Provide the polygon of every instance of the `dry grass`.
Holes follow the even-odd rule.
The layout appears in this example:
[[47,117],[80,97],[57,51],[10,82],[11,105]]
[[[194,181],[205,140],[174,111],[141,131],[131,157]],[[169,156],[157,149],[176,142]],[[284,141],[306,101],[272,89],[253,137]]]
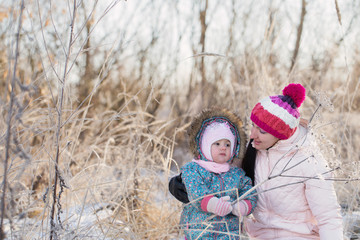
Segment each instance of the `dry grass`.
[[[61,152],[59,164],[60,175],[63,180],[64,191],[59,198],[62,214],[55,217],[60,227],[60,221],[64,230],[58,229],[58,237],[87,236],[89,229],[71,223],[75,217],[86,218],[88,214],[73,216],[73,208],[77,207],[81,209],[102,204],[102,209],[93,207],[94,214],[103,209],[108,209],[110,213],[106,218],[100,218],[90,227],[102,232],[102,236],[111,239],[166,239],[177,238],[179,233],[178,224],[181,205],[167,191],[168,178],[177,172],[176,162],[173,158],[174,150],[185,146],[184,129],[188,126],[177,119],[187,117],[169,115],[167,119],[159,119],[145,111],[143,107],[147,100],[131,93],[123,92],[117,94],[117,98],[124,98],[121,105],[116,108],[105,106],[113,106],[117,100],[112,99],[105,103],[87,104],[75,111],[70,102],[64,107],[65,119],[69,119],[61,131]],[[40,232],[44,234],[42,238],[47,238],[49,229],[49,216],[50,206],[53,200],[50,194],[54,169],[54,130],[56,111],[46,103],[51,101],[48,96],[38,96],[38,100],[30,101],[22,116],[22,122],[17,127],[15,132],[18,141],[21,145],[12,144],[12,149],[22,148],[27,157],[22,156],[19,152],[13,151],[8,180],[11,188],[7,200],[7,218],[19,221],[19,216],[27,217],[38,224],[28,230],[34,234]],[[334,166],[341,166],[341,172],[336,172],[341,176],[351,174],[352,178],[358,178],[359,176],[351,157],[359,153],[355,146],[359,140],[355,121],[350,121],[340,128],[336,107],[332,113],[325,112],[321,118],[313,120],[326,126],[321,127],[334,143],[329,142],[325,137],[320,138],[328,156],[332,159]],[[350,182],[346,184],[342,182],[336,183],[340,201],[352,210],[356,209],[359,189],[358,182]],[[316,104],[309,101],[303,108],[310,113]],[[109,93],[101,88],[96,98],[100,98]],[[13,229],[13,234],[24,237],[26,233]],[[255,84],[246,88],[251,91],[259,85]],[[225,102],[230,99],[219,97],[219,101]],[[189,159],[181,159],[176,159],[179,164]],[[169,108],[160,102],[160,108]],[[339,131],[345,131],[347,135],[342,135]],[[327,122],[335,122],[327,126]],[[102,87],[107,88],[106,84]]]
[[[173,136],[165,132],[175,133],[175,128],[171,130],[174,126],[166,121],[158,120],[153,116],[142,110],[140,105],[134,104],[136,108],[130,110],[128,106],[124,106],[118,111],[96,111],[96,106],[92,106],[93,110],[91,114],[88,106],[78,110],[77,114],[71,118],[61,131],[61,159],[59,163],[60,175],[64,183],[64,191],[61,195],[60,201],[61,209],[65,212],[73,206],[84,206],[105,203],[107,208],[112,210],[112,218],[98,224],[104,224],[112,230],[108,234],[129,239],[123,235],[132,233],[134,239],[155,239],[154,235],[160,236],[164,239],[176,230],[171,230],[178,221],[174,213],[174,206],[179,207],[176,202],[168,200],[167,183],[170,171],[171,154],[175,144]],[[17,130],[19,141],[25,147],[29,157],[25,159],[18,157],[13,159],[8,176],[8,180],[15,194],[9,195],[8,203],[12,202],[8,212],[10,218],[23,214],[38,221],[43,221],[45,226],[38,226],[46,229],[46,220],[49,215],[49,206],[52,202],[51,195],[46,192],[51,186],[54,163],[53,131],[55,110],[33,104],[25,110],[22,118],[23,122]],[[72,115],[71,105],[63,109],[66,114],[65,118]],[[122,222],[124,226],[119,228],[109,225],[113,221]],[[61,219],[65,226],[67,217]],[[137,101],[135,95],[131,101]],[[124,227],[128,229],[129,233],[125,232]]]
[[[301,109],[304,118],[310,118],[321,102],[322,107],[314,119],[313,125],[319,132],[319,142],[332,167],[341,167],[335,173],[338,178],[350,180],[335,182],[338,197],[346,212],[359,211],[359,181],[351,181],[360,178],[360,128],[359,59],[353,59],[354,64],[343,69],[336,69],[333,62],[314,63],[304,70],[295,65],[289,76],[287,69],[270,56],[265,57],[249,47],[244,55],[227,57],[221,54],[196,54],[189,60],[212,59],[203,63],[207,70],[202,86],[196,77],[200,73],[195,65],[188,88],[184,87],[166,89],[167,76],[161,78],[153,72],[146,74],[145,65],[155,69],[157,62],[152,62],[151,54],[146,55],[156,42],[152,40],[147,49],[133,54],[141,65],[138,69],[130,64],[117,62],[113,48],[102,52],[96,47],[84,49],[86,38],[79,34],[70,55],[59,57],[53,51],[51,37],[68,33],[68,28],[57,34],[45,28],[41,30],[49,43],[47,56],[27,55],[28,59],[20,54],[15,88],[11,88],[11,69],[15,62],[5,50],[7,45],[1,45],[0,54],[0,109],[0,161],[5,162],[7,118],[9,111],[10,94],[12,90],[16,99],[11,126],[10,156],[8,160],[4,228],[7,239],[48,239],[50,234],[51,207],[55,206],[55,222],[56,238],[63,239],[177,239],[181,236],[178,224],[182,205],[168,193],[168,179],[178,172],[179,166],[190,159],[185,132],[192,115],[201,109],[217,104],[233,109],[242,116],[247,128],[250,110],[261,97],[271,94],[281,93],[281,89],[289,82],[301,82],[307,89],[307,99]],[[92,60],[102,55],[104,63],[91,74],[83,74],[77,83],[67,81],[63,86],[61,78],[64,58],[76,66],[85,62],[84,54]],[[55,203],[52,195],[55,173],[57,146],[59,147],[58,160],[58,181]],[[84,22],[77,22],[76,29],[81,33],[87,30],[90,38],[90,29],[81,28],[89,20],[84,13]],[[75,75],[82,75],[71,68],[64,79],[68,80]],[[59,109],[59,93],[64,89],[63,106]],[[0,173],[3,181],[4,165],[0,164]],[[62,127],[57,128],[60,110]],[[39,49],[39,41],[35,41],[33,48]],[[25,45],[30,43],[23,38],[19,41]],[[346,225],[344,231],[351,231],[351,226]],[[336,4],[339,21],[341,12]],[[1,41],[10,36],[0,35]],[[38,16],[34,14],[34,22],[39,21]],[[326,97],[317,91],[328,92]],[[96,68],[88,64],[84,68]],[[55,139],[59,132],[59,142]],[[86,221],[92,216],[91,223]],[[46,36],[48,30],[51,36]]]

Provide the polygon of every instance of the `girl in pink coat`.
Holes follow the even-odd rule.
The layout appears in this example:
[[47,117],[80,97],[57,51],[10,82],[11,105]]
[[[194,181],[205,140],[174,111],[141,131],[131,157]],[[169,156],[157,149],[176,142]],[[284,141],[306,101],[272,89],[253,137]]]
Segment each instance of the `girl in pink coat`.
[[251,141],[248,147],[246,155],[241,166],[257,186],[258,202],[253,214],[253,218],[248,218],[245,222],[246,230],[251,239],[270,239],[293,240],[307,239],[338,240],[343,240],[342,218],[340,214],[340,209],[334,189],[332,181],[326,179],[331,178],[330,171],[326,166],[326,162],[317,148],[308,130],[299,124],[300,116],[298,109],[305,99],[305,88],[300,84],[291,84],[283,89],[283,95],[271,96],[265,98],[255,105],[251,113],[251,119],[253,123],[250,137]]

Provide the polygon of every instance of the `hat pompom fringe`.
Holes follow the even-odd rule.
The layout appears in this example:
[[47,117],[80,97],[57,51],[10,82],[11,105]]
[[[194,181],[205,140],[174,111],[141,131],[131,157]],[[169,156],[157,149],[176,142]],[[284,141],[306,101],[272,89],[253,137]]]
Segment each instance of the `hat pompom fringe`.
[[283,95],[290,96],[298,108],[299,107],[300,107],[303,102],[304,102],[306,94],[306,89],[300,84],[291,83],[283,89]]

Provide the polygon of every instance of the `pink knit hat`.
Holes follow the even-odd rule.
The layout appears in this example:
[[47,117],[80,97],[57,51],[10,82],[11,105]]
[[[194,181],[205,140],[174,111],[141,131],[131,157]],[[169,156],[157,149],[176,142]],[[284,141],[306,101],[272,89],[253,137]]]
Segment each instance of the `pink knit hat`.
[[201,141],[200,148],[205,158],[211,161],[213,161],[213,159],[211,155],[211,145],[215,142],[222,139],[226,139],[230,141],[231,145],[231,154],[233,155],[234,148],[235,142],[235,137],[231,130],[230,131],[230,126],[228,123],[224,122],[214,122],[209,125],[208,125],[204,131]]
[[282,140],[288,139],[292,136],[296,129],[299,124],[300,116],[298,109],[301,105],[305,99],[306,89],[300,84],[291,83],[283,89],[283,95],[271,96],[264,98],[260,102],[256,104],[251,113],[250,119],[258,126],[265,131]]

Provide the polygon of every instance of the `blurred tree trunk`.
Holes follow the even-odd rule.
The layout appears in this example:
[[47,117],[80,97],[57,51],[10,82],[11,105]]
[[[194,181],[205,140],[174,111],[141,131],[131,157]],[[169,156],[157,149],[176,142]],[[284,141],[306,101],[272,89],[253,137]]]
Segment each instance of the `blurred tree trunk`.
[[[201,49],[201,53],[204,53],[205,51],[205,47],[206,33],[207,27],[206,18],[208,6],[208,0],[205,0],[205,5],[203,9],[200,9],[200,16],[201,30],[200,43]],[[200,67],[201,77],[201,86],[203,86],[204,87],[206,83],[206,79],[204,61],[204,57],[201,57]]]
[[306,11],[306,0],[302,0],[302,9],[300,17],[300,22],[297,31],[297,37],[295,47],[291,61],[291,66],[289,70],[289,74],[292,71],[295,65],[297,57],[299,50],[302,33],[304,20],[305,19]]
[[[188,99],[191,99],[190,103],[190,112],[197,113],[201,107],[205,107],[202,105],[206,102],[206,95],[204,91],[206,88],[206,83],[207,85],[205,66],[204,59],[205,55],[200,55],[202,56],[195,57],[195,61],[194,72],[197,73],[197,67],[199,68],[201,80],[200,83],[196,81],[196,76],[195,81],[193,89],[192,86],[193,76],[191,77],[188,94]],[[201,32],[199,43],[201,48],[199,53],[196,46],[193,47],[193,52],[195,56],[198,54],[205,53],[205,49],[206,35],[207,27],[206,18],[208,7],[208,0],[203,1],[204,3],[204,7],[200,6],[199,17],[200,22]]]

